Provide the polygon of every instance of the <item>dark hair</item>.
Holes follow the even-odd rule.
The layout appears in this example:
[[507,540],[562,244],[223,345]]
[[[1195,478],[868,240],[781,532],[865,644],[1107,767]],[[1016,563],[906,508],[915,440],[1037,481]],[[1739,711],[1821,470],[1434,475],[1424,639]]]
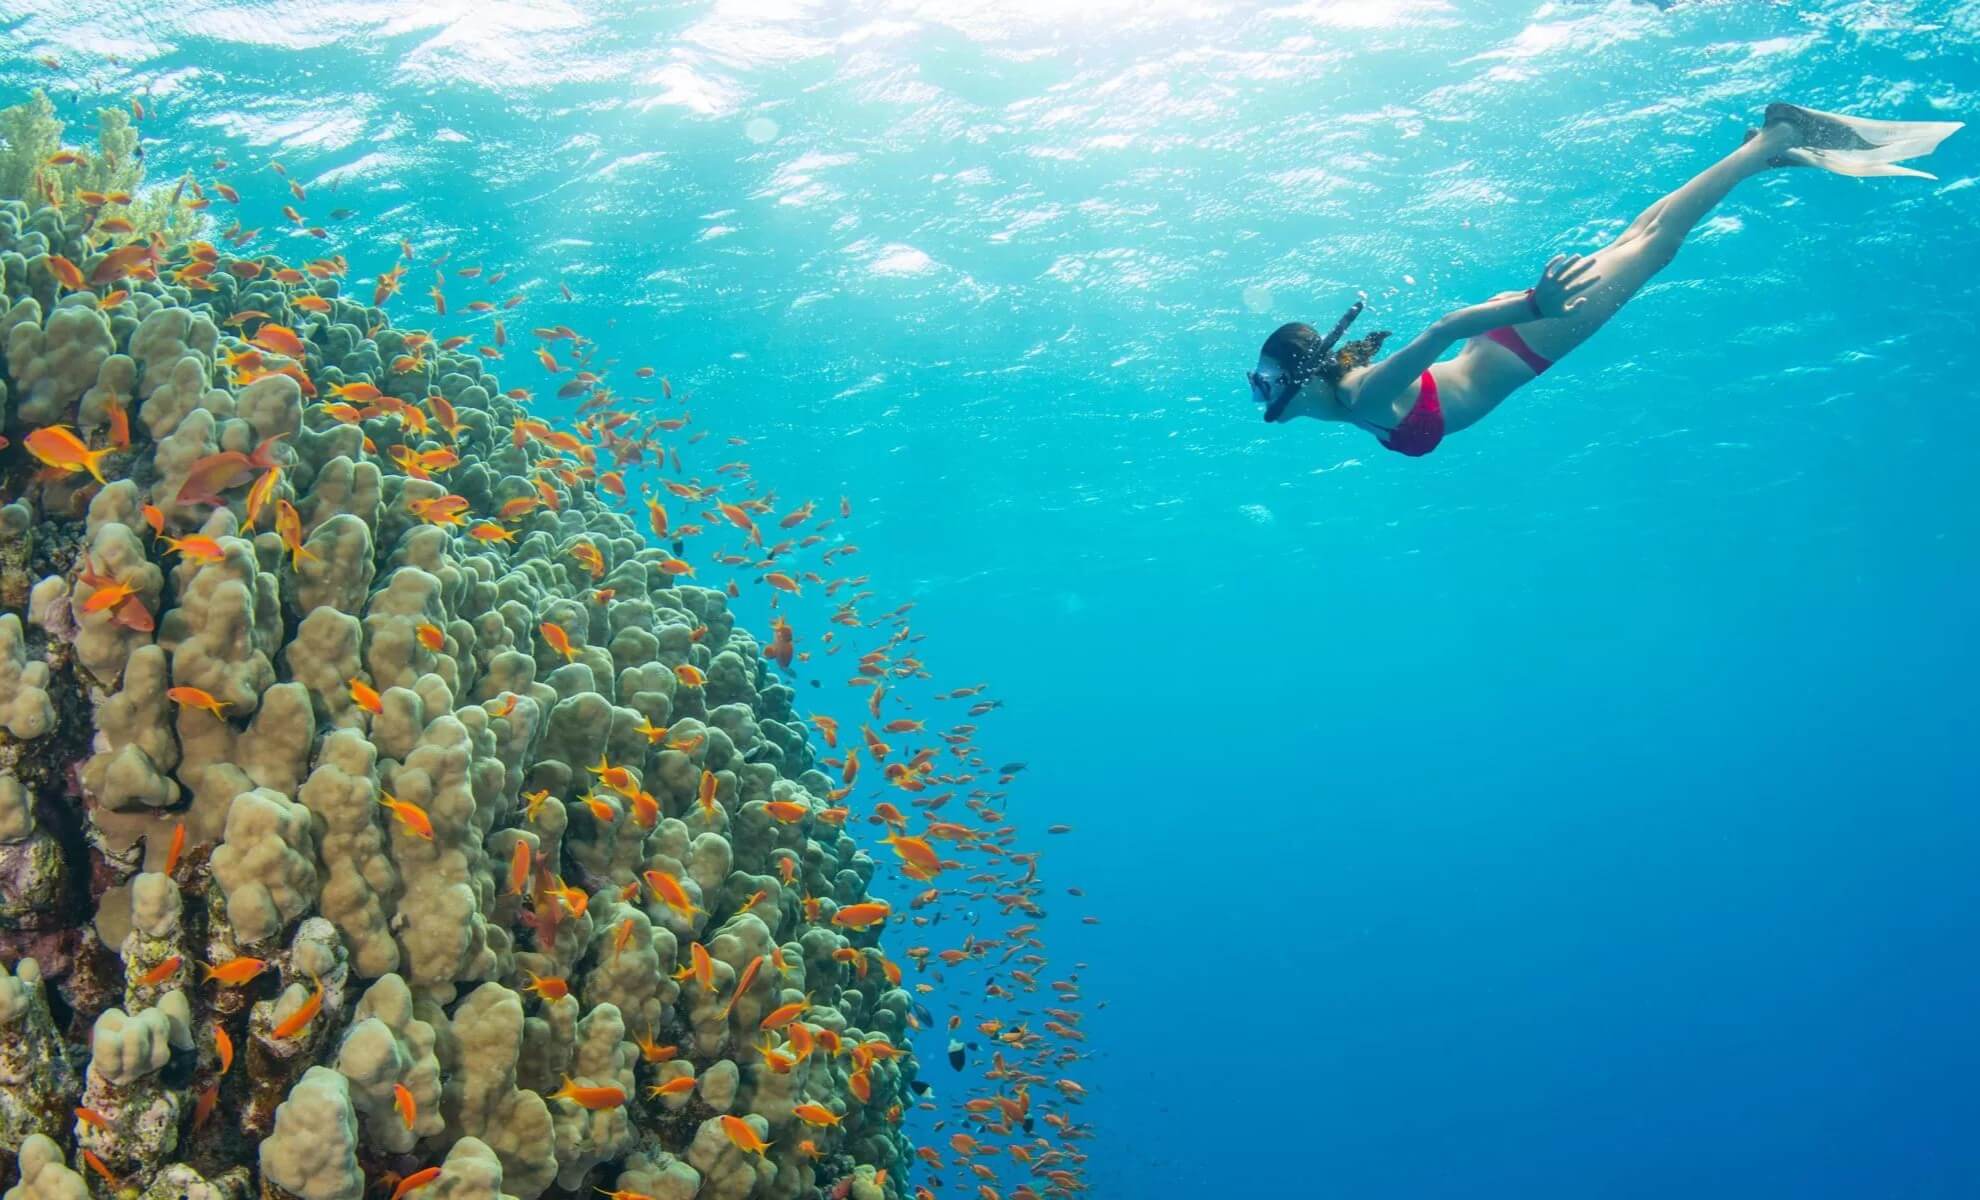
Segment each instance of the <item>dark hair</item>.
[[1324,339],[1313,326],[1296,322],[1280,326],[1265,342],[1259,353],[1282,364],[1292,382],[1301,386],[1315,377],[1334,385],[1350,370],[1372,361],[1390,333],[1386,331],[1377,331],[1333,350],[1331,345],[1345,330],[1346,324],[1359,309],[1358,304],[1336,329],[1332,336]]

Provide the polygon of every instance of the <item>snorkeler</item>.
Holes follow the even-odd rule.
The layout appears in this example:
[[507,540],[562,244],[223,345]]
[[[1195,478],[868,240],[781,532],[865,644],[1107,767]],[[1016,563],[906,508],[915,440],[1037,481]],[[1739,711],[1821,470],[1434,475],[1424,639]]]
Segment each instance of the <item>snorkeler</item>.
[[[1373,361],[1389,333],[1376,332],[1336,349],[1336,344],[1364,306],[1358,300],[1324,338],[1308,324],[1286,324],[1268,338],[1249,377],[1253,399],[1265,405],[1265,421],[1275,423],[1301,417],[1348,422],[1368,431],[1385,447],[1408,456],[1426,456],[1449,434],[1469,427],[1600,329],[1674,256],[1690,230],[1743,180],[1775,167],[1812,167],[1850,176],[1935,176],[1894,164],[1928,154],[1963,123],[1882,121],[1841,116],[1782,103],[1767,107],[1763,129],[1749,131],[1743,145],[1641,213],[1617,239],[1591,255],[1556,255],[1533,287],[1449,313],[1383,361]],[[1437,361],[1454,342],[1464,344],[1455,359]]]

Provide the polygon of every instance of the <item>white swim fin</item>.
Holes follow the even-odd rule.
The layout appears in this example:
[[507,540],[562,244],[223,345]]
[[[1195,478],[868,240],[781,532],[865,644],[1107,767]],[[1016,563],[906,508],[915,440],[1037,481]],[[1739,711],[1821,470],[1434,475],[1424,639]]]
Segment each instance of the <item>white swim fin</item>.
[[1780,103],[1768,105],[1764,115],[1767,123],[1786,122],[1796,130],[1798,144],[1771,160],[1780,165],[1812,167],[1847,176],[1902,176],[1936,179],[1936,175],[1895,164],[1930,154],[1942,141],[1963,127],[1963,122],[1927,122],[1879,120],[1846,116]]

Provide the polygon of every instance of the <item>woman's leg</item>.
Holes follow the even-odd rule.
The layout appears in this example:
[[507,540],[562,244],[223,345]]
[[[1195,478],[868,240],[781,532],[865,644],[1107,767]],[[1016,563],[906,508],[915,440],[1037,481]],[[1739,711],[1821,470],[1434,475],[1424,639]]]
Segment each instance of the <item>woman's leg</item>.
[[1771,124],[1740,147],[1643,211],[1621,235],[1593,256],[1601,282],[1587,294],[1585,302],[1567,316],[1522,323],[1518,327],[1519,334],[1537,354],[1555,361],[1591,336],[1630,300],[1643,285],[1670,262],[1692,228],[1742,181],[1769,168],[1768,160],[1794,144],[1795,131],[1785,123]]

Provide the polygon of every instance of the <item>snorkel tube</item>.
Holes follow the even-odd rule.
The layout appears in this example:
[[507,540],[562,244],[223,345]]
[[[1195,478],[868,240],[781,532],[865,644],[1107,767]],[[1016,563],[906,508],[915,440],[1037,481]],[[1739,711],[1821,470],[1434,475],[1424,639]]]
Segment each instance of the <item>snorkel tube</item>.
[[1282,417],[1292,398],[1307,382],[1321,374],[1319,368],[1333,352],[1334,347],[1364,309],[1365,301],[1358,298],[1313,350],[1301,356],[1301,362],[1286,364],[1286,373],[1280,377],[1282,385],[1268,401],[1263,418],[1268,423],[1277,423]]

